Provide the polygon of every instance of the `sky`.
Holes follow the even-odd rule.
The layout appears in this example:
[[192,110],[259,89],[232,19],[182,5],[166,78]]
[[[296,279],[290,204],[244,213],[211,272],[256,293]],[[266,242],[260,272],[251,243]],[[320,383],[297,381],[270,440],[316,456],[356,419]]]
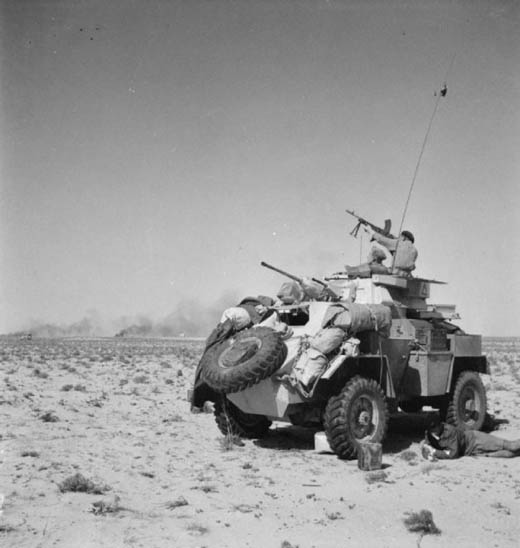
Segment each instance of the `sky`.
[[262,260],[298,275],[323,277],[365,257],[370,243],[348,235],[356,222],[344,212],[350,209],[380,225],[388,217],[398,230],[438,91],[446,79],[448,94],[440,99],[414,184],[403,226],[414,233],[419,253],[415,275],[449,282],[432,288],[431,302],[456,304],[464,330],[489,336],[520,336],[520,215],[520,107],[520,9],[517,1],[362,0],[110,0],[0,1],[0,333],[23,329],[35,321],[66,324],[94,314],[107,320],[144,315],[158,320],[180,309],[202,315],[246,295],[275,295],[284,278],[260,266]]

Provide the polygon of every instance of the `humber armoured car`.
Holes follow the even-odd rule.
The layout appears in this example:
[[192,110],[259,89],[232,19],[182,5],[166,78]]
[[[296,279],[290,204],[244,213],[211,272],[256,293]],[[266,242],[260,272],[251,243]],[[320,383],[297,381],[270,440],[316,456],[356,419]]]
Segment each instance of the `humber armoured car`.
[[361,442],[382,442],[386,433],[390,413],[420,411],[425,405],[439,410],[441,419],[467,429],[481,429],[486,415],[486,395],[481,375],[489,372],[486,358],[481,351],[481,336],[466,334],[451,321],[457,317],[454,306],[428,304],[431,285],[443,282],[384,274],[353,278],[343,272],[327,278],[327,292],[308,299],[308,294],[287,298],[287,292],[268,309],[267,317],[239,319],[231,313],[230,320],[220,324],[209,339],[195,375],[194,387],[190,394],[192,408],[201,408],[206,401],[213,401],[217,426],[222,433],[254,438],[266,436],[273,421],[283,421],[324,430],[330,447],[340,458],[354,458]]

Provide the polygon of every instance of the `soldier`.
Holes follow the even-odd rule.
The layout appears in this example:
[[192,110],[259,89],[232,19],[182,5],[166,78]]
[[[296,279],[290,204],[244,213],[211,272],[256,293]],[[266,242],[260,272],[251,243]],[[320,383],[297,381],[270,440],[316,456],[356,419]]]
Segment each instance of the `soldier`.
[[418,256],[418,252],[414,244],[414,237],[412,233],[406,230],[402,231],[399,238],[390,237],[384,236],[374,231],[371,227],[365,226],[365,231],[371,236],[371,240],[375,241],[389,250],[393,257],[393,263],[391,271],[395,275],[407,277],[411,277],[411,273],[415,268],[415,262]]
[[426,436],[422,446],[422,456],[430,461],[438,459],[455,459],[464,456],[473,456],[482,455],[488,457],[495,457],[508,458],[520,456],[520,440],[508,440],[476,430],[467,430],[444,423],[439,423],[426,431]]
[[365,278],[370,277],[374,274],[390,274],[390,269],[382,263],[387,257],[385,251],[376,245],[373,245],[367,257],[367,262],[356,266],[345,265],[345,272],[352,278],[356,277]]
[[373,245],[369,253],[367,258],[368,264],[372,273],[379,274],[386,274],[390,273],[389,268],[384,265],[383,262],[387,257],[386,253],[382,249],[375,245]]

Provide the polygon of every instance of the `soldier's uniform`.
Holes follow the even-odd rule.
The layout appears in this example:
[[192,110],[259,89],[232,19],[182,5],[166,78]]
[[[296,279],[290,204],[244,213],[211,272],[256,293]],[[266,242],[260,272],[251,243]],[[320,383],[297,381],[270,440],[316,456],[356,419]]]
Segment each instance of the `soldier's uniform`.
[[[384,236],[376,232],[372,233],[372,240],[374,240],[390,251],[394,257],[393,262],[392,274],[400,276],[410,277],[413,270],[415,270],[415,262],[418,256],[418,252],[412,241],[406,237],[395,238]],[[403,231],[402,235],[406,234],[406,231]]]
[[441,459],[455,459],[464,456],[470,456],[483,455],[503,457],[511,457],[520,455],[520,440],[507,440],[484,432],[472,430],[466,430],[443,422],[441,425],[427,432],[426,440],[434,450],[433,457]]

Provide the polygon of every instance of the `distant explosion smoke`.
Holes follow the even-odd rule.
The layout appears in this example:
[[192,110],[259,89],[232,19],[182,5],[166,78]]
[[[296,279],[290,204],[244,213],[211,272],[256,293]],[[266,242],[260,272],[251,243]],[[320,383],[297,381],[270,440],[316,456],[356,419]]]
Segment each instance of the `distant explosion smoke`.
[[38,321],[33,321],[23,330],[14,334],[31,333],[33,337],[85,337],[108,336],[129,337],[173,337],[177,336],[198,337],[206,337],[219,320],[224,309],[237,303],[240,299],[234,292],[227,292],[211,305],[204,305],[193,299],[187,299],[180,301],[175,310],[162,319],[155,321],[144,315],[133,317],[123,317],[113,321],[105,321],[97,311],[92,310],[87,313],[86,317],[69,325],[59,325]]

